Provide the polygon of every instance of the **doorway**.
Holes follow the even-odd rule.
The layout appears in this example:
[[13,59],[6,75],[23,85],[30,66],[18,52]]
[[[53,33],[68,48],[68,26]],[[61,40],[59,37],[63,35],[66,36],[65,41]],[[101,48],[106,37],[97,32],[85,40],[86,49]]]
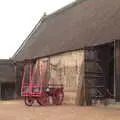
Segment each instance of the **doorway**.
[[92,100],[93,99],[97,99],[101,100],[107,98],[113,98],[114,94],[114,43],[108,43],[110,44],[106,44],[93,47],[87,48],[85,51],[85,73],[86,89],[87,93],[86,93],[89,99],[90,105]]

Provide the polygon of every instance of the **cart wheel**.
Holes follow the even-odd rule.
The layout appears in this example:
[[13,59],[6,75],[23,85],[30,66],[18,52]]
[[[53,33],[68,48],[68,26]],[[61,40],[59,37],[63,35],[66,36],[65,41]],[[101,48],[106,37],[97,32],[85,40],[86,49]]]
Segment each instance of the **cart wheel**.
[[41,105],[45,106],[49,104],[49,97],[47,93],[43,93],[37,100],[37,102]]
[[57,105],[61,105],[63,101],[64,96],[64,92],[63,91],[59,91],[59,93],[58,91],[56,95],[53,99],[55,104]]
[[37,103],[40,105],[42,105],[40,101],[40,98],[36,98]]
[[34,104],[34,99],[31,97],[25,97],[24,101],[25,103],[25,105],[30,106],[32,106],[33,102]]

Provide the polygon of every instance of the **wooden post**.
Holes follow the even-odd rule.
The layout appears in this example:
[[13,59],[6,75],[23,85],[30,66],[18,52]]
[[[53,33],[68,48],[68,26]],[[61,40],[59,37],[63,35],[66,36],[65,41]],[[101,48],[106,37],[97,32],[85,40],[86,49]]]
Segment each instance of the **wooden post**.
[[115,40],[117,41],[114,41],[114,64],[115,62],[114,66],[115,64],[114,75],[115,75],[114,78],[114,95],[116,99],[117,102],[120,101],[120,41],[119,40]]
[[[85,105],[85,102],[86,102],[86,93],[85,93],[85,79],[84,79],[84,73],[86,73],[84,72],[84,66],[85,64],[84,64],[84,58],[80,58],[83,59],[81,65],[79,66],[79,73],[78,74],[79,74],[79,77],[78,77],[78,88],[77,88],[76,101],[75,101],[77,105],[81,105],[82,106]],[[84,57],[84,55],[82,57]],[[83,51],[84,52],[84,51]],[[84,53],[83,54],[84,54]]]
[[0,101],[2,99],[1,92],[2,83],[0,83]]

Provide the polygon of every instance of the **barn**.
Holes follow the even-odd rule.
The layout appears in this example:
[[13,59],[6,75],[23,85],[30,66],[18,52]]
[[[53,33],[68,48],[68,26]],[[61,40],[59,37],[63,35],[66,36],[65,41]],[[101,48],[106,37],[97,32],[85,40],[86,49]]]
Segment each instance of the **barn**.
[[16,77],[15,73],[14,64],[12,60],[2,59],[0,61],[0,100],[5,100],[12,99],[16,97],[15,94],[16,94],[15,89],[16,91],[15,83],[16,85]]
[[68,5],[61,9],[49,15],[44,15],[36,25],[30,34],[23,43],[13,56],[12,58],[16,63],[17,68],[19,85],[20,83],[20,78],[22,78],[23,62],[26,60],[39,60],[43,62],[49,62],[49,81],[53,81],[56,82],[60,81],[64,84],[65,90],[64,88],[66,100],[68,99],[69,102],[81,105],[92,105],[93,100],[97,99],[102,100],[108,98],[114,99],[116,101],[120,101],[120,67],[119,63],[120,55],[120,9],[120,0],[80,0]]

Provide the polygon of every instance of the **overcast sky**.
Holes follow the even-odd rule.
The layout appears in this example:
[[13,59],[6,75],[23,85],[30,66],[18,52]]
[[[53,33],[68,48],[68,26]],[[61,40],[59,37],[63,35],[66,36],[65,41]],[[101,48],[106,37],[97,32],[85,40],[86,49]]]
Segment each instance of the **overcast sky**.
[[74,1],[75,0],[0,0],[0,59],[5,59],[9,58],[14,54],[21,44],[25,39],[37,23],[45,11],[48,15],[49,14],[66,5]]

